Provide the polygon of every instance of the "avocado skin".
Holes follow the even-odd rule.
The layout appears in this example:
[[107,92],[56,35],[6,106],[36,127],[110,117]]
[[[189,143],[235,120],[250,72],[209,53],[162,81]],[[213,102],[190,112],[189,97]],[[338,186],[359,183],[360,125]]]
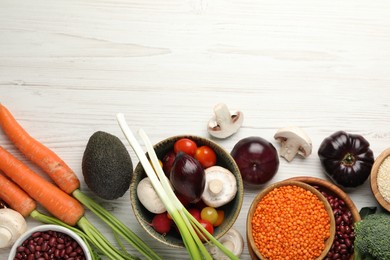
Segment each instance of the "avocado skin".
[[133,170],[133,165],[129,154],[126,148],[119,138],[111,134],[101,131],[97,131],[90,137],[83,155],[82,162],[82,171],[85,183],[95,194],[104,199],[111,200],[121,197],[126,193],[129,188]]

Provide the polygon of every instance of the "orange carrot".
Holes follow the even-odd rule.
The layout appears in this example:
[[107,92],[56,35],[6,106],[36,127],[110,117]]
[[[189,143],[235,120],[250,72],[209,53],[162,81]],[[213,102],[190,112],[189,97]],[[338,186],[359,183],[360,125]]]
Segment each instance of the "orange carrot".
[[1,104],[0,105],[0,125],[5,133],[18,149],[50,176],[51,179],[64,191],[69,194],[79,188],[80,184],[79,180],[75,174],[57,154],[29,135],[15,119],[8,109]]
[[78,201],[61,190],[30,169],[0,146],[0,168],[4,173],[24,190],[28,194],[35,200],[37,201],[52,214],[59,219],[69,225],[74,226],[84,214],[84,209]]
[[99,217],[107,224],[108,224],[115,234],[119,234],[123,238],[149,259],[161,259],[155,252],[121,221],[105,209],[99,204],[95,202],[79,190],[80,183],[76,175],[55,153],[32,137],[24,130],[8,110],[0,103],[0,125],[7,136],[24,155],[37,165],[58,185],[60,189],[70,194]]
[[[123,260],[130,260],[134,259],[131,255],[121,252],[110,243],[83,215],[78,221],[77,225],[79,228],[71,226],[56,218],[51,217],[41,213],[37,210],[35,201],[16,184],[10,180],[0,172],[0,199],[4,200],[11,208],[20,213],[25,217],[30,216],[35,219],[44,223],[49,224],[59,225],[69,229],[76,233],[84,240],[91,254],[92,260],[96,260],[100,259],[90,244],[92,244],[102,253],[110,259]],[[2,154],[0,146],[0,157]],[[67,196],[67,193],[62,192]]]
[[25,217],[29,216],[44,223],[49,224],[59,225],[71,230],[77,234],[83,239],[90,251],[92,259],[96,260],[100,259],[90,244],[93,244],[99,251],[107,256],[111,259],[131,259],[133,258],[124,255],[111,244],[93,225],[89,223],[87,219],[83,217],[78,221],[77,225],[79,228],[70,226],[67,224],[56,218],[51,217],[41,213],[37,210],[35,201],[16,184],[5,176],[0,171],[0,199],[4,200],[12,209],[20,213]]
[[13,182],[1,173],[0,174],[0,198],[6,202],[10,207],[18,212],[25,217],[28,217],[36,208],[36,202],[27,194],[22,190]]

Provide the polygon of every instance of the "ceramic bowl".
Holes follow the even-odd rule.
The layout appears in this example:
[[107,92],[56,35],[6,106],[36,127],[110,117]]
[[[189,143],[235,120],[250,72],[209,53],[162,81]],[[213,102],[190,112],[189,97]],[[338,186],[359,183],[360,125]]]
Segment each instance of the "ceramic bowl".
[[[378,173],[382,165],[383,167],[382,171],[386,171],[384,168],[383,163],[388,157],[390,161],[390,148],[389,148],[385,150],[376,158],[371,170],[370,179],[371,190],[377,201],[384,209],[390,212],[390,202],[384,198],[384,197],[381,193],[378,186]],[[383,173],[386,174],[390,175],[390,170],[386,170],[388,171]],[[390,186],[390,181],[387,184],[387,186]],[[389,180],[390,180],[390,176],[388,179]]]
[[[92,258],[87,246],[83,240],[77,234],[70,230],[64,227],[56,225],[46,224],[44,225],[40,225],[32,228],[28,230],[18,238],[12,247],[9,255],[8,260],[12,260],[14,259],[16,254],[17,254],[17,248],[21,245],[22,245],[24,241],[28,239],[34,234],[37,232],[43,232],[54,231],[58,233],[59,232],[69,236],[74,240],[76,241],[79,246],[80,246],[84,253],[85,257],[86,260],[91,260]],[[33,258],[36,259],[38,258]]]
[[[224,167],[231,171],[236,178],[237,184],[237,193],[234,199],[227,204],[219,208],[224,211],[224,220],[222,224],[214,228],[214,237],[218,239],[222,237],[234,224],[241,210],[243,199],[243,184],[239,170],[234,160],[227,151],[226,151],[218,144],[208,139],[197,136],[187,135],[176,136],[170,137],[154,145],[154,148],[159,159],[162,159],[165,154],[173,149],[174,143],[181,138],[188,138],[196,142],[198,146],[206,145],[213,149],[217,156],[217,165]],[[139,223],[149,235],[158,241],[172,247],[184,247],[183,241],[177,232],[172,232],[172,231],[165,235],[160,234],[153,229],[150,225],[154,214],[149,212],[140,202],[137,195],[137,184],[147,175],[139,162],[134,171],[130,186],[130,196],[132,208]]]
[[261,253],[257,247],[254,240],[253,236],[252,227],[252,219],[255,212],[258,204],[268,193],[276,188],[291,185],[300,187],[305,189],[315,194],[324,205],[330,219],[330,234],[329,238],[325,242],[325,247],[318,259],[323,259],[329,250],[333,242],[335,233],[335,221],[332,209],[330,205],[324,196],[316,189],[310,185],[299,181],[285,180],[272,184],[268,186],[259,193],[254,199],[248,211],[246,227],[247,233],[247,238],[249,251],[253,259],[266,259]]

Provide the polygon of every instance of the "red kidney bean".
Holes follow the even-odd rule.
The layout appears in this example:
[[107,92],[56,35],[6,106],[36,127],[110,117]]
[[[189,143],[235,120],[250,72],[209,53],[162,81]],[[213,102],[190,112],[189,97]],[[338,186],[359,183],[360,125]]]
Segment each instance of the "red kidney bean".
[[329,194],[320,187],[314,186],[317,189],[322,193],[329,203],[332,208],[333,212],[335,218],[336,230],[334,241],[325,259],[349,259],[354,252],[354,248],[353,244],[355,237],[353,230],[354,230],[352,214],[350,210],[347,207],[345,201],[333,195]]
[[75,240],[69,236],[60,232],[48,231],[42,232],[35,232],[27,239],[17,248],[17,252],[14,259],[28,259],[26,260],[35,259],[52,259],[56,258],[65,259],[81,259],[86,260],[85,255],[79,244]]

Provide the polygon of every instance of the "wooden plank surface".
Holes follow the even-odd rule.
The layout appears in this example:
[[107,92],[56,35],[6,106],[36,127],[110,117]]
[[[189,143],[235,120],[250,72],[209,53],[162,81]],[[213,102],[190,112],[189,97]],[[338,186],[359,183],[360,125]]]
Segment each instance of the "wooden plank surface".
[[[361,134],[369,141],[376,156],[390,145],[390,118],[389,114],[390,94],[390,2],[383,0],[310,1],[306,0],[288,1],[221,0],[153,1],[98,0],[62,1],[1,0],[0,5],[0,102],[6,105],[29,132],[56,152],[82,177],[81,160],[86,143],[93,132],[100,130],[111,132],[125,141],[114,116],[120,111],[125,114],[133,129],[144,128],[154,143],[174,134],[193,134],[208,137],[206,126],[216,104],[222,102],[231,108],[241,110],[245,116],[243,128],[235,135],[219,142],[229,152],[240,139],[249,136],[260,136],[279,146],[272,138],[278,128],[290,125],[301,126],[313,140],[313,154],[305,160],[298,158],[289,163],[282,159],[278,173],[270,183],[296,176],[314,176],[326,178],[322,172],[317,154],[318,147],[324,138],[338,130]],[[183,250],[174,250],[152,240],[136,222],[127,195],[115,201],[100,201],[132,228],[166,259],[188,259]],[[347,193],[359,208],[377,205],[367,183]],[[245,189],[244,203],[235,226],[245,235],[246,214],[253,198],[261,189]],[[1,131],[0,144],[24,160]],[[6,259],[9,250],[1,249],[0,259]],[[129,147],[134,164],[139,161]],[[250,259],[246,248],[241,259]],[[29,227],[39,224],[28,218]],[[91,221],[99,222],[90,215]],[[83,183],[82,189],[89,192]]]

